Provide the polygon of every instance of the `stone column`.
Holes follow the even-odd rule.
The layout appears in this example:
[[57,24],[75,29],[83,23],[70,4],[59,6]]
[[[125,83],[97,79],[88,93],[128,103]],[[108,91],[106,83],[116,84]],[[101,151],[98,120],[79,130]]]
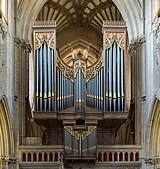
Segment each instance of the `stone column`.
[[157,61],[157,65],[160,72],[160,18],[158,18],[158,20],[156,24],[155,25],[155,31],[154,29],[156,40],[156,52],[157,58],[156,59]]
[[134,42],[129,45],[129,52],[131,56],[131,98],[131,103],[134,104],[135,104],[135,144],[142,145],[143,141],[143,130],[144,126],[143,122],[145,110],[145,107],[143,102],[145,102],[146,96],[146,90],[145,92],[146,84],[145,85],[146,77],[145,73],[146,73],[145,54],[145,39],[143,36],[142,38]]
[[23,42],[17,37],[15,37],[14,40],[15,45],[14,56],[14,83],[15,87],[14,92],[14,99],[15,105],[14,109],[15,115],[15,121],[16,125],[15,127],[17,139],[16,138],[17,145],[25,144],[24,143],[25,131],[26,125],[26,121],[27,115],[28,113],[26,108],[29,103],[28,99],[29,91],[29,62],[29,54],[31,49],[29,45],[24,42]]
[[5,53],[4,52],[4,48],[5,50],[4,46],[4,42],[5,34],[3,25],[2,20],[1,18],[0,21],[0,90],[4,91],[2,90],[4,90],[3,87],[3,80],[4,82],[3,76],[3,72],[4,58]]

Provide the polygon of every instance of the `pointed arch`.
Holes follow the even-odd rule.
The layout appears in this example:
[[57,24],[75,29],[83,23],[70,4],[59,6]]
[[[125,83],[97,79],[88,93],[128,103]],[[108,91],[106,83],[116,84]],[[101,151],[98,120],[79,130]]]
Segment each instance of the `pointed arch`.
[[[136,40],[142,36],[142,33],[140,28],[142,27],[141,16],[142,8],[140,5],[138,0],[120,0],[122,1],[117,0],[113,0],[113,1],[119,10],[123,17],[126,22],[128,29],[129,36],[129,40],[130,42]],[[32,42],[32,21],[35,20],[39,12],[47,0],[42,0],[36,1],[38,0],[33,0],[30,2],[27,0],[21,0],[18,6],[19,28],[18,26],[19,30],[18,35],[24,40],[27,42],[28,41]]]
[[[160,99],[158,97],[154,97],[156,98],[154,99],[151,111],[150,117],[148,122],[146,143],[146,149],[147,159],[152,159],[157,157],[160,153],[160,145],[159,147],[160,143]],[[160,90],[159,93],[160,95]]]
[[0,157],[4,159],[5,158],[10,160],[13,159],[14,155],[14,139],[13,132],[12,123],[10,115],[10,113],[6,97],[4,96],[0,98]]

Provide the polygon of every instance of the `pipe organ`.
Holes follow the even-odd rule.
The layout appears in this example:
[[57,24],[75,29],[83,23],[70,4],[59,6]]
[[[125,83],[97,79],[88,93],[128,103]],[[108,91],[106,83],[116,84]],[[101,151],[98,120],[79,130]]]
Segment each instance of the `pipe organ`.
[[65,126],[64,129],[64,133],[65,137],[64,141],[65,147],[65,155],[68,156],[96,156],[96,140],[97,130],[96,126],[88,126],[88,128],[84,131],[79,132],[74,130],[72,126]]
[[103,82],[104,84],[103,78],[104,74],[103,76],[104,70],[103,68],[100,68],[97,73],[93,78],[89,79],[89,81],[87,83],[87,96],[86,103],[87,101],[87,106],[95,108],[102,111],[103,109]]
[[125,111],[125,37],[126,32],[125,25],[121,24],[119,28],[115,27],[112,26],[112,29],[107,26],[107,22],[106,21],[106,26],[104,22],[104,26],[103,33],[104,38],[104,42],[103,46],[104,50],[104,59],[105,77],[104,75],[105,83],[104,87],[105,95],[105,110],[108,111]]
[[79,60],[74,61],[74,70],[75,86],[74,84],[75,92],[75,111],[78,112],[84,112],[85,110],[86,101],[85,101],[86,85],[86,78],[85,80],[86,74],[86,60],[82,60],[78,59]]
[[[36,21],[34,24],[34,38],[35,58],[35,73],[36,77],[35,84],[35,91],[36,95],[35,104],[35,110],[38,111],[55,111],[55,30],[50,31],[52,30],[50,28],[48,32],[46,32],[43,28],[45,27],[40,27],[42,28],[37,30],[37,26],[39,29],[39,25],[38,26]],[[54,25],[55,27],[55,23],[53,23]]]
[[[51,21],[45,21],[40,24],[40,22],[36,21],[33,26],[34,30],[35,75],[35,114],[38,112],[43,113],[43,118],[46,117],[47,122],[51,117],[51,120],[56,119],[62,123],[61,128],[63,125],[64,147],[65,156],[75,156],[79,158],[86,156],[92,156],[95,161],[96,156],[97,138],[97,128],[99,121],[104,120],[108,127],[110,125],[109,131],[116,131],[120,127],[119,123],[124,123],[121,117],[121,119],[117,126],[114,123],[114,117],[110,117],[112,113],[122,113],[124,118],[125,110],[125,58],[126,44],[125,40],[126,36],[126,31],[125,24],[121,22],[118,27],[109,22],[104,22],[103,29],[103,50],[102,55],[99,56],[93,65],[87,67],[87,57],[89,48],[85,49],[83,53],[72,50],[72,55],[73,67],[66,64],[56,48],[56,42],[55,23]],[[116,117],[116,123],[118,121]],[[50,124],[52,124],[52,120]]]
[[66,77],[65,76],[59,67],[57,67],[57,79],[56,77],[57,81],[57,110],[60,111],[66,108],[73,107],[74,103],[73,96],[74,96],[73,94],[74,84],[71,80]]
[[34,26],[35,54],[35,72],[36,76],[35,85],[36,83],[35,91],[36,89],[35,110],[38,111],[61,111],[67,108],[74,107],[75,112],[85,112],[85,108],[88,107],[94,108],[100,111],[125,111],[125,35],[125,26],[120,24],[120,28],[111,29],[106,25],[104,23],[103,30],[103,35],[104,39],[103,44],[103,49],[104,53],[103,56],[99,57],[95,63],[91,66],[87,68],[87,56],[88,52],[86,48],[84,51],[84,55],[80,57],[76,54],[76,50],[73,50],[73,67],[71,67],[64,62],[59,55],[55,56],[55,50],[56,46],[55,39],[55,29],[50,27],[49,31],[41,30],[36,29],[38,25]]

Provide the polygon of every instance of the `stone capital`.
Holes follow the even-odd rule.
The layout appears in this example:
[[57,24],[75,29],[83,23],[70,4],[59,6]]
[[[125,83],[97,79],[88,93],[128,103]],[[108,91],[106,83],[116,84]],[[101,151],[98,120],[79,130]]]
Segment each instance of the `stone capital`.
[[139,47],[141,45],[146,42],[146,40],[145,36],[142,36],[140,39],[133,41],[129,44],[129,49],[128,50],[130,54],[134,53]]
[[159,38],[160,40],[160,18],[158,18],[156,23],[154,24],[155,26],[154,27],[154,31],[153,31],[155,34],[156,38]]
[[0,34],[2,34],[2,37],[4,40],[5,36],[5,31],[3,23],[1,17],[0,20]]
[[5,165],[9,163],[15,163],[16,162],[16,158],[2,157],[0,157],[0,164]]

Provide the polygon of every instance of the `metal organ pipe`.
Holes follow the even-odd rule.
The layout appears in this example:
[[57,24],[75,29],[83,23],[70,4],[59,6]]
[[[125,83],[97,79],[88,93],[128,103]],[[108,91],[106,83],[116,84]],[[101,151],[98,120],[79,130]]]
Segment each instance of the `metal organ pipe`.
[[107,93],[105,93],[106,99],[106,110],[109,111],[109,49],[106,49],[105,53],[106,55],[105,62],[105,66],[106,74],[105,72],[106,76],[106,80],[105,78],[106,82],[105,80],[106,90],[105,92]]
[[117,98],[115,97],[117,97],[116,86],[116,69],[117,65],[116,67],[117,52],[116,53],[117,49],[117,46],[115,41],[113,44],[113,94],[112,92],[113,100],[113,110],[116,111],[116,102]]
[[[106,73],[106,83],[105,81],[106,87],[105,91],[106,93],[106,111],[124,111],[124,106],[125,102],[124,95],[124,50],[120,48],[118,44],[115,41],[110,48],[106,49],[105,63],[106,69],[105,67]],[[109,97],[109,102],[108,99],[108,95]]]
[[36,52],[36,111],[38,111],[39,107],[39,56],[38,58],[39,54],[39,49],[37,49]]
[[43,79],[42,68],[43,70],[42,61],[43,57],[42,52],[42,46],[40,49],[40,111],[42,111],[42,96],[43,88],[42,90]]
[[122,103],[121,101],[122,106],[121,110],[124,111],[124,51],[125,50],[121,49],[121,91]]
[[56,70],[57,78],[57,110],[60,111],[66,108],[74,106],[73,105],[73,83],[70,79],[66,78],[62,71],[61,71],[59,67],[58,66]]
[[55,98],[54,93],[55,93],[54,88],[54,80],[55,74],[54,76],[55,71],[54,67],[55,63],[54,58],[54,51],[55,50],[51,49],[51,67],[52,69],[51,74],[52,74],[51,78],[52,84],[51,82],[52,88],[52,96],[51,94],[52,100],[52,111],[54,111],[54,106],[55,108],[54,104],[55,106],[55,101],[54,96]]
[[51,56],[50,51],[49,45],[47,51],[48,49],[48,54],[47,57],[48,55],[47,61],[48,59],[48,110],[51,111],[51,62],[52,64],[51,60]]
[[100,101],[101,99],[101,105],[100,110],[103,110],[103,92],[105,91],[103,89],[104,85],[103,87],[104,82],[103,84],[104,75],[103,70],[105,69],[101,68],[100,71],[101,69],[101,80],[100,84],[101,90]]
[[111,81],[113,81],[112,70],[112,63],[113,59],[112,58],[113,54],[112,49],[113,51],[112,46],[109,50],[109,111],[112,111],[112,91],[113,85],[112,87],[113,82]]
[[97,110],[102,110],[103,108],[103,68],[100,68],[100,69],[94,77],[90,79],[87,83],[87,106],[95,108],[99,109]]
[[117,97],[118,101],[118,109],[116,110],[120,111],[121,110],[120,106],[121,108],[121,100],[120,102],[121,98],[120,93],[120,88],[121,84],[120,79],[121,79],[120,74],[121,70],[120,72],[120,53],[121,49],[119,47],[117,50],[117,87],[118,99]]

